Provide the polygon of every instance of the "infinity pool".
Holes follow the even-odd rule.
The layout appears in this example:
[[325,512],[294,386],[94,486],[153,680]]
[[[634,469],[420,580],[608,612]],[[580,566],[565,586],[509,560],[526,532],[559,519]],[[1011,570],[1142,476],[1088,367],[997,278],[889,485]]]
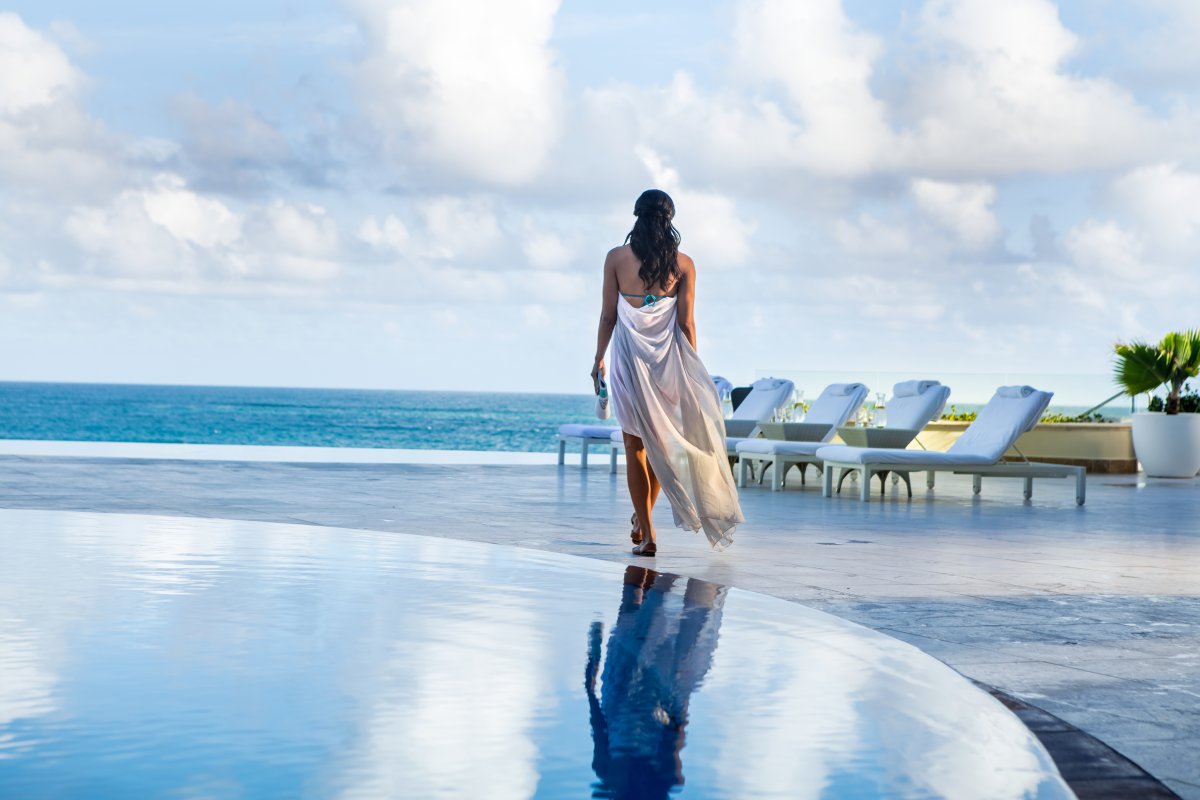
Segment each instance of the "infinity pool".
[[580,798],[1071,797],[1045,751],[1015,717],[952,670],[908,645],[834,617],[777,599],[632,567],[520,549],[405,535],[265,523],[53,512],[0,512],[0,797],[357,797]]

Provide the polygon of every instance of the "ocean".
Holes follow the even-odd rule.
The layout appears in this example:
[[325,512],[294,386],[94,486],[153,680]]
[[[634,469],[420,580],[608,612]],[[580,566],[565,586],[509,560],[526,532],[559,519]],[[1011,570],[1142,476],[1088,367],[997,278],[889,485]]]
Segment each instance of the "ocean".
[[[593,397],[584,395],[230,387],[0,382],[0,439],[303,446],[539,452],[555,451],[558,425],[572,422],[595,424]],[[1051,407],[1052,411],[1080,413],[1085,407]],[[1128,412],[1119,406],[1104,409],[1115,417]],[[956,410],[977,410],[981,406],[963,403]]]
[[598,424],[591,396],[577,395],[140,385],[0,382],[0,439],[347,447],[545,452],[555,451],[558,425],[571,422]]

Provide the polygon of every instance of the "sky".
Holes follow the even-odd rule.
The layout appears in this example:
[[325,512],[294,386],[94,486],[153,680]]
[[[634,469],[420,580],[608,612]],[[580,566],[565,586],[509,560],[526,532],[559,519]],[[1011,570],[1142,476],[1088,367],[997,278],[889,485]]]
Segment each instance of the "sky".
[[1044,385],[1059,376],[1108,376],[1112,343],[1200,324],[1200,4],[1192,0],[1005,0],[744,0],[645,3],[536,0],[273,0],[190,3],[38,1],[0,10],[0,380],[27,380],[564,392],[589,392],[603,255],[629,232],[636,195],[653,186],[673,194],[684,250],[696,260],[699,352],[711,370],[741,384],[764,374],[985,374]]

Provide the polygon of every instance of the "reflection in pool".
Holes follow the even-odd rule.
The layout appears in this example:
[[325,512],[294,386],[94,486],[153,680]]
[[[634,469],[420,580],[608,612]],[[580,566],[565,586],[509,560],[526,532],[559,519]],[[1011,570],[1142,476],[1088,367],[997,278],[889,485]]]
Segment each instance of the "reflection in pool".
[[684,745],[689,699],[710,668],[716,644],[725,589],[715,584],[688,578],[682,596],[671,591],[679,578],[630,565],[626,570],[619,613],[608,642],[600,701],[596,698],[595,681],[599,666],[602,623],[594,621],[589,632],[585,685],[588,695],[594,747],[593,768],[600,780],[595,788],[594,797],[666,797],[673,787],[684,784],[680,752]]
[[394,534],[262,523],[49,512],[0,512],[0,797],[119,797],[667,797],[1070,797],[1045,752],[1016,718],[945,666],[902,643],[819,612],[768,597],[613,564],[504,547]]

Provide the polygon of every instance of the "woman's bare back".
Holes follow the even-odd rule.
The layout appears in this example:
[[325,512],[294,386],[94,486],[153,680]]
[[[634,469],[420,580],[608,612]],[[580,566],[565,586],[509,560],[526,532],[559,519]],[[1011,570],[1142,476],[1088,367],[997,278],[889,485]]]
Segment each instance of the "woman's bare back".
[[680,276],[668,285],[646,286],[638,274],[642,264],[629,245],[623,245],[610,251],[609,256],[613,263],[617,278],[618,290],[623,294],[632,296],[628,298],[634,306],[641,306],[640,296],[655,295],[663,297],[674,296],[687,276],[691,274],[694,267],[692,259],[681,251],[677,254]]

